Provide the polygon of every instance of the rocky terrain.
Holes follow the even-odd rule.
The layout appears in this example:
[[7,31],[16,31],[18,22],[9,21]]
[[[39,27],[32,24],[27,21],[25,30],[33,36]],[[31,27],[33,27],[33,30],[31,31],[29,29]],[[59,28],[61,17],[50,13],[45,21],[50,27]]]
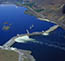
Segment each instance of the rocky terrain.
[[52,21],[60,26],[64,29],[65,29],[65,0],[31,0],[30,3],[31,3],[31,2],[35,4],[33,6],[32,4],[32,9],[38,13],[38,15],[41,14],[39,15],[43,15],[45,16],[41,18],[48,19],[49,19],[51,23]]

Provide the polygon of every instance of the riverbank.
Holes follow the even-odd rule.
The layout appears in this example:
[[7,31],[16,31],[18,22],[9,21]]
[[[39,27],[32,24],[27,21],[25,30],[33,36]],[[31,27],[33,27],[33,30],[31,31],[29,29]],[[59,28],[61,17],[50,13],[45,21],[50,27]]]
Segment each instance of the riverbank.
[[17,48],[9,47],[0,46],[0,60],[3,61],[35,61],[34,57],[31,55],[31,51],[18,49]]

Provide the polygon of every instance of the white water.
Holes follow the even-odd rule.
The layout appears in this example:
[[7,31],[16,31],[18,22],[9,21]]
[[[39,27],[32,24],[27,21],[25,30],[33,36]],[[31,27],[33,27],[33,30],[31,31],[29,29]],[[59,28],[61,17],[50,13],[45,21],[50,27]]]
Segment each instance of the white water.
[[52,41],[47,42],[35,41],[32,42],[35,43],[48,46],[50,47],[57,48],[61,50],[64,50],[65,52],[65,44],[63,44],[55,42],[50,42]]
[[16,42],[21,43],[25,43],[29,41],[32,41],[33,43],[34,39],[30,38],[28,37],[30,36],[24,35],[26,36],[19,37],[15,39]]
[[46,45],[50,47],[57,48],[61,50],[64,50],[65,52],[65,44],[63,43],[56,42],[48,41],[43,41],[43,42],[35,40],[36,39],[29,38],[29,36],[25,35],[26,36],[16,38],[15,41],[19,43],[24,43],[31,42],[43,45]]
[[46,45],[50,47],[57,48],[61,50],[64,50],[65,52],[65,44],[63,43],[56,42],[48,41],[44,42],[43,40],[43,42],[35,40],[36,39],[29,38],[29,36],[22,36],[24,37],[19,37],[15,39],[16,42],[21,43],[26,43],[30,41],[31,42],[43,45]]

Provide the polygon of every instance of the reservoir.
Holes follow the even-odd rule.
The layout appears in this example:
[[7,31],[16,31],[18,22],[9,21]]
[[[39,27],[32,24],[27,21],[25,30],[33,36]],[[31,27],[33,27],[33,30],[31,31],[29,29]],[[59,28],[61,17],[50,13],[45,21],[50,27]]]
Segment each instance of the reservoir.
[[[25,14],[24,13],[25,10],[27,10],[27,8],[21,7],[17,7],[14,5],[0,5],[0,45],[2,45],[10,39],[18,34],[24,34],[26,33],[26,29],[28,29],[30,33],[35,32],[39,32],[47,30],[48,28],[54,25],[56,25],[48,22],[42,21],[33,16],[32,16]],[[31,50],[32,51],[32,55],[35,57],[36,61],[58,61],[62,60],[60,61],[65,61],[65,48],[64,50],[65,46],[65,30],[63,30],[63,29],[59,27],[58,29],[53,32],[52,31],[49,35],[45,36],[39,35],[33,36],[35,35],[29,37],[32,38],[33,38],[37,40],[39,42],[34,43],[36,42],[32,43],[34,42],[22,43],[16,43],[12,46],[20,49],[28,50]],[[34,25],[34,26],[31,30],[30,27],[31,26]],[[6,28],[3,27],[5,26]],[[10,27],[7,27],[8,26]]]

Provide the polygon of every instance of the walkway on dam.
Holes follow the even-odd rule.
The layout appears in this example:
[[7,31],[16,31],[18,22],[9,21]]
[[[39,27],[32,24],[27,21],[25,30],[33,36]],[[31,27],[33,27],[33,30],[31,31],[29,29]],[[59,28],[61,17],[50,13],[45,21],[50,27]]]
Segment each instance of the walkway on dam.
[[15,39],[19,37],[21,37],[28,36],[28,37],[32,35],[49,35],[49,33],[55,30],[60,26],[57,25],[53,25],[55,26],[50,27],[48,30],[40,32],[36,32],[24,34],[19,35],[15,36],[8,41],[2,46],[5,47],[10,47],[16,42]]

